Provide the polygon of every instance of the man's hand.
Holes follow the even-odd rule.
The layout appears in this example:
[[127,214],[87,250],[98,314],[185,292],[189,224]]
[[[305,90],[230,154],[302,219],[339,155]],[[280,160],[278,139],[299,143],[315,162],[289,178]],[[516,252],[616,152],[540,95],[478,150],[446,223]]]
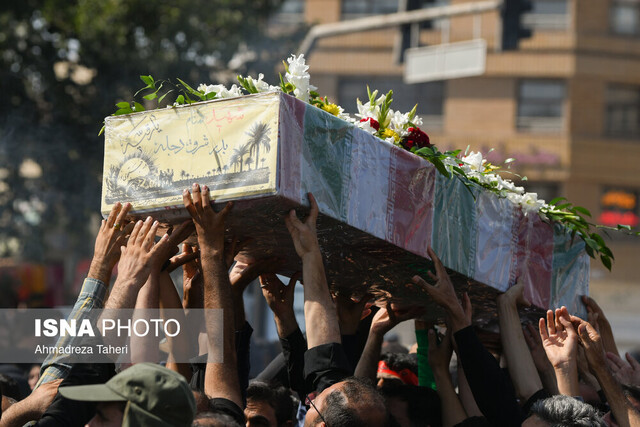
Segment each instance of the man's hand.
[[145,283],[153,265],[159,262],[156,255],[163,254],[167,249],[167,244],[169,236],[165,234],[158,243],[154,245],[154,240],[159,224],[149,216],[144,222],[140,221],[136,223],[126,246],[122,246],[122,255],[119,265],[118,278],[118,282],[133,282],[141,286]]
[[627,352],[625,356],[626,356],[627,361],[623,360],[616,354],[608,351],[606,354],[608,366],[616,379],[622,384],[627,385],[640,386],[640,365],[636,359]]
[[428,247],[428,253],[434,263],[436,272],[435,275],[429,271],[428,275],[435,282],[432,286],[417,275],[412,278],[412,281],[423,288],[435,302],[444,308],[448,313],[451,319],[451,325],[454,333],[463,328],[470,325],[464,310],[457,298],[454,287],[444,266],[431,247]]
[[287,286],[279,279],[275,273],[268,273],[260,275],[260,284],[263,295],[267,303],[276,316],[281,316],[295,313],[293,307],[295,290],[295,286],[300,276],[300,272],[296,272],[290,279]]
[[371,313],[370,308],[366,308],[367,303],[371,300],[371,295],[365,294],[358,299],[353,296],[349,296],[342,294],[337,294],[332,296],[337,310],[341,333],[343,335],[352,335],[356,334],[358,326],[361,320]]
[[387,302],[387,306],[377,311],[373,317],[370,329],[370,333],[380,336],[383,336],[401,322],[418,317],[425,313],[425,308],[420,306],[412,306],[401,308],[391,303]]
[[294,209],[291,210],[285,220],[286,226],[291,235],[297,254],[303,259],[308,255],[320,255],[320,249],[317,238],[316,223],[319,213],[319,209],[316,200],[312,194],[308,193],[310,205],[310,211],[308,216],[304,223],[299,220]]
[[556,368],[560,367],[576,361],[576,355],[578,343],[578,337],[572,324],[568,313],[565,306],[560,309],[556,309],[554,318],[554,313],[551,309],[547,311],[547,323],[544,318],[540,318],[539,325],[540,336],[547,356],[552,365]]
[[260,276],[260,284],[263,296],[273,313],[278,331],[279,337],[284,338],[294,332],[298,326],[293,307],[295,291],[295,286],[301,274],[300,272],[296,272],[290,279],[287,286],[273,273],[267,273]]
[[163,266],[167,268],[171,267],[172,260],[178,261],[178,260],[182,261],[182,258],[177,258],[173,257],[178,251],[178,246],[194,232],[194,223],[188,219],[176,227],[169,230],[167,239],[158,249],[157,253],[154,257],[153,271],[159,273]]
[[183,265],[183,299],[182,304],[185,309],[190,308],[204,308],[204,288],[203,277],[197,262],[199,255],[199,251],[195,250],[188,244],[184,243],[183,248],[182,255],[185,259],[189,259]]
[[270,257],[248,262],[236,260],[229,274],[229,279],[234,293],[242,294],[248,285],[260,276],[269,273],[273,274],[274,272],[279,270],[283,263],[282,260],[276,257]]
[[191,216],[196,228],[196,232],[198,236],[198,241],[201,248],[205,247],[210,250],[212,255],[222,258],[224,255],[224,240],[225,220],[233,205],[233,202],[228,202],[224,208],[217,214],[211,206],[209,189],[206,185],[200,188],[199,184],[194,183],[192,189],[193,196],[187,188],[183,192],[183,202],[185,207]]
[[107,219],[102,221],[95,243],[94,254],[89,271],[88,277],[102,281],[105,285],[109,285],[112,270],[119,259],[121,254],[120,249],[122,245],[126,243],[126,236],[131,232],[133,225],[129,225],[126,221],[126,216],[131,209],[131,203],[126,203],[123,207],[118,201],[113,207]]
[[605,351],[611,352],[619,356],[620,354],[614,339],[612,328],[604,312],[594,299],[586,295],[582,295],[582,301],[587,311],[589,322],[596,330],[600,334]]
[[551,309],[547,313],[547,322],[541,317],[539,324],[540,336],[546,353],[548,358],[555,370],[557,383],[560,394],[571,396],[576,396],[580,393],[579,388],[577,359],[578,337],[572,324],[568,310],[564,306],[560,309],[556,309],[554,320],[554,313]]

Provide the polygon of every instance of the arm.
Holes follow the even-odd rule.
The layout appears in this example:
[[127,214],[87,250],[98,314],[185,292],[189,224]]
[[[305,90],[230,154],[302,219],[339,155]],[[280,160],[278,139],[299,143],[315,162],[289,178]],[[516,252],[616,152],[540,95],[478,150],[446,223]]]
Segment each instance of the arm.
[[122,246],[122,254],[119,266],[119,272],[110,296],[104,309],[111,309],[134,308],[138,293],[149,277],[153,266],[157,261],[156,256],[166,247],[169,237],[166,233],[156,245],[154,240],[159,224],[149,216],[144,222],[138,221],[133,228],[126,247]]
[[441,400],[442,414],[442,423],[443,427],[450,427],[460,423],[467,418],[467,414],[456,393],[453,385],[449,371],[449,365],[453,350],[452,346],[450,329],[448,329],[446,334],[441,343],[438,344],[435,331],[431,328],[428,332],[429,346],[429,351],[428,356],[436,384],[436,388]]
[[468,417],[484,417],[481,411],[478,407],[473,396],[471,389],[465,375],[463,367],[458,359],[457,367],[457,371],[458,387],[459,398],[466,412]]
[[316,229],[316,221],[319,213],[318,206],[313,195],[309,193],[309,199],[311,207],[309,215],[303,224],[297,217],[295,210],[291,210],[289,214],[285,219],[285,223],[292,237],[295,249],[302,260],[303,267],[304,301],[305,324],[316,326],[307,330],[307,340],[309,348],[331,343],[341,343],[340,330],[336,310],[327,283],[323,263],[322,254],[318,243]]
[[274,314],[274,318],[286,365],[290,388],[296,392],[301,399],[310,391],[305,388],[304,375],[304,354],[307,349],[307,345],[303,335],[298,326],[293,307],[295,288],[300,273],[296,272],[290,279],[287,286],[274,274],[270,273],[259,276],[262,293],[268,305]]
[[608,370],[605,356],[603,343],[601,337],[593,326],[579,318],[572,316],[571,319],[572,323],[577,326],[580,343],[585,348],[585,355],[590,368],[593,372],[600,384],[618,424],[623,427],[628,426],[636,427],[640,425],[640,414],[628,401],[624,394],[620,385]]
[[507,361],[508,370],[518,396],[523,401],[527,401],[533,394],[543,388],[532,358],[526,343],[522,329],[517,307],[518,303],[528,307],[530,304],[523,295],[524,286],[519,283],[497,297],[497,306],[500,329],[500,335],[503,351]]
[[33,420],[38,420],[50,405],[57,393],[58,387],[63,379],[58,379],[49,382],[36,389],[26,398],[10,406],[7,410],[3,412],[0,421],[0,427],[18,427],[26,424]]
[[283,282],[273,273],[267,273],[260,276],[260,284],[262,293],[264,298],[274,315],[274,319],[278,335],[281,339],[287,337],[298,329],[298,325],[293,308],[295,290],[295,286],[301,273],[295,273],[290,279],[288,285],[285,286]]
[[558,386],[559,393],[564,395],[573,396],[580,396],[577,363],[577,355],[578,337],[572,324],[566,306],[555,311],[555,322],[554,319],[554,313],[551,309],[547,311],[547,323],[542,317],[539,322],[540,335],[546,354],[554,369]]
[[[95,241],[94,253],[88,275],[84,282],[75,304],[67,320],[75,319],[79,320],[85,318],[93,308],[103,308],[107,290],[113,268],[120,258],[120,246],[126,242],[126,236],[131,230],[131,225],[125,225],[126,217],[132,206],[128,203],[123,206],[117,202],[113,207],[107,219],[103,220]],[[49,354],[41,367],[41,375],[36,387],[53,380],[66,377],[71,368],[70,364],[65,362],[66,356]],[[65,336],[59,338],[56,347],[74,344],[75,337]]]
[[236,330],[241,330],[246,320],[244,306],[243,294],[248,285],[264,273],[276,271],[281,264],[277,258],[271,257],[249,262],[245,262],[237,260],[233,265],[229,274],[229,278],[232,290],[232,294],[234,302],[235,318],[234,322]]
[[366,345],[355,370],[355,377],[369,378],[374,384],[376,381],[377,372],[384,335],[394,327],[403,321],[413,318],[425,312],[421,307],[410,307],[409,309],[399,310],[387,302],[387,307],[379,310],[375,314],[371,325]]
[[[435,285],[430,285],[418,276],[414,276],[413,281],[424,289],[432,298],[435,302],[442,306],[449,317],[449,322],[457,347],[460,360],[463,366],[470,386],[477,404],[482,412],[492,425],[504,426],[519,425],[522,421],[522,417],[518,403],[510,383],[500,368],[496,360],[480,342],[466,314],[455,293],[453,285],[443,265],[430,247],[428,252],[436,267],[436,275],[429,273],[430,278],[435,281]],[[468,296],[465,296],[465,305],[469,305]]]
[[[204,393],[210,398],[224,398],[233,402],[239,407],[243,407],[237,368],[237,360],[235,344],[235,332],[233,302],[227,269],[224,258],[224,239],[225,219],[232,207],[232,203],[228,203],[222,211],[217,213],[211,208],[209,188],[204,185],[201,192],[198,184],[193,184],[193,197],[187,189],[183,193],[183,201],[195,224],[201,255],[201,265],[204,282],[204,309],[223,309],[223,334],[222,363],[207,363],[205,375]],[[208,344],[209,354],[215,354],[217,350],[213,332],[216,326],[207,321]]]

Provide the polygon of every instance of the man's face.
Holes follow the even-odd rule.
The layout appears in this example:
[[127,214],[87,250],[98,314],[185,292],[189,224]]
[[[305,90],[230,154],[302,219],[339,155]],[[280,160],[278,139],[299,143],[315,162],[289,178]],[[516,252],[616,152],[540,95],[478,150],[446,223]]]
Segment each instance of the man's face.
[[121,427],[122,425],[124,412],[122,402],[102,402],[97,405],[95,416],[87,423],[85,427]]
[[319,417],[318,411],[323,412],[325,408],[325,398],[335,390],[340,390],[343,383],[339,382],[327,388],[320,393],[313,401],[313,405],[310,405],[309,409],[307,412],[304,425],[307,426],[312,426],[316,424],[316,420],[320,420],[320,415]]
[[267,402],[253,399],[248,399],[246,409],[245,407],[244,413],[247,420],[246,427],[277,427],[277,420],[274,408],[270,406]]

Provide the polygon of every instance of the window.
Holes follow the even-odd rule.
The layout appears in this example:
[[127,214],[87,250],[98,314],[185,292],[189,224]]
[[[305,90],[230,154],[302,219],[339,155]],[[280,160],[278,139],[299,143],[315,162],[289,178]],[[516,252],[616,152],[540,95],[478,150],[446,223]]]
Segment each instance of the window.
[[343,20],[352,19],[367,16],[394,13],[398,11],[398,0],[342,0],[341,5],[341,14]]
[[614,34],[623,35],[637,35],[640,31],[639,25],[640,17],[640,0],[613,0],[611,4],[610,13],[610,22],[611,30]]
[[386,77],[365,76],[361,77],[344,77],[339,80],[339,104],[350,114],[357,113],[356,98],[360,99],[364,104],[368,101],[367,90],[367,85],[373,90],[378,89],[380,94],[393,90],[393,98],[392,109],[397,111],[408,112],[418,103],[417,113],[423,120],[423,125],[425,129],[442,127],[442,121],[445,85],[442,81],[417,84],[405,84],[400,77]]
[[517,128],[524,131],[547,132],[554,132],[561,131],[563,127],[564,106],[564,102],[566,95],[565,83],[560,81],[540,80],[524,80],[519,83],[518,95]]
[[612,86],[607,89],[606,95],[605,130],[606,135],[621,137],[637,137],[640,133],[640,88],[627,86]]
[[299,25],[304,23],[304,7],[305,5],[304,0],[285,0],[274,14],[270,17],[270,23],[274,25]]
[[342,0],[341,5],[341,15],[343,20],[352,19],[375,15],[395,13],[401,10],[401,3],[404,3],[404,7],[402,10],[413,10],[449,4],[449,0]]
[[523,16],[523,26],[527,28],[539,30],[565,30],[569,24],[569,17],[567,0],[534,0],[531,2],[532,6],[532,10]]

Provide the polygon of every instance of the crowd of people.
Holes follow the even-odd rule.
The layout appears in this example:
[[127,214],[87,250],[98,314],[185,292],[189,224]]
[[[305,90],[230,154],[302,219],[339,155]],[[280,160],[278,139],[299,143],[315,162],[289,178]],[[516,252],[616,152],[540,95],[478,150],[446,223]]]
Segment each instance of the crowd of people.
[[[275,273],[272,262],[242,262],[225,243],[225,219],[234,210],[231,202],[217,213],[212,207],[208,187],[195,184],[183,193],[184,206],[192,217],[156,241],[159,224],[152,219],[126,223],[131,204],[116,204],[98,232],[91,268],[69,318],[78,319],[95,309],[171,308],[192,309],[222,309],[222,342],[214,339],[207,321],[199,355],[190,363],[176,360],[173,346],[165,363],[69,363],[63,355],[50,355],[32,379],[32,391],[26,397],[11,389],[5,375],[1,375],[2,407],[0,426],[43,426],[317,426],[640,426],[640,364],[630,355],[620,356],[606,315],[590,297],[583,297],[589,319],[576,318],[563,307],[548,311],[537,327],[521,324],[517,306],[528,305],[521,285],[515,285],[497,298],[501,345],[500,355],[487,349],[473,325],[471,303],[467,294],[457,295],[445,268],[432,249],[428,251],[436,269],[426,277],[407,278],[446,312],[446,326],[431,324],[423,320],[424,308],[342,295],[333,295],[328,286],[316,232],[318,205],[309,193],[310,213],[301,221],[293,209],[284,219],[303,269],[285,285]],[[258,278],[265,300],[272,311],[283,351],[255,378],[249,379],[249,342],[252,330],[245,318],[243,299],[244,289]],[[384,345],[385,334],[398,324],[414,318],[417,345],[410,350]],[[300,278],[303,285],[306,334],[302,334],[293,310],[294,286]],[[169,274],[175,268],[183,268],[183,298],[179,296]],[[196,230],[197,248],[182,242]],[[211,360],[206,354],[221,354],[220,360]],[[111,276],[116,264],[118,273],[112,286]]]

